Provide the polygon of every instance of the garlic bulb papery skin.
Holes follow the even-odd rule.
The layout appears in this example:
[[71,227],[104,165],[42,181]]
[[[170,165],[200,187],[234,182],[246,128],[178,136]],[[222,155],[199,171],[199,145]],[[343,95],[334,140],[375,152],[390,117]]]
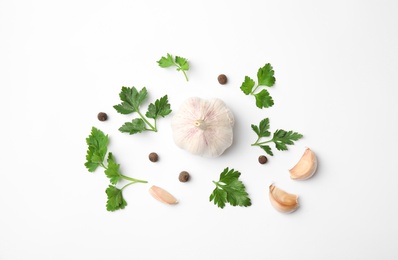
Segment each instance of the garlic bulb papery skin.
[[215,98],[208,100],[202,99],[198,97],[191,97],[184,102],[171,120],[171,125],[175,144],[179,147],[193,154],[205,157],[219,157],[228,148],[232,145],[233,139],[234,116],[230,110],[221,99]]

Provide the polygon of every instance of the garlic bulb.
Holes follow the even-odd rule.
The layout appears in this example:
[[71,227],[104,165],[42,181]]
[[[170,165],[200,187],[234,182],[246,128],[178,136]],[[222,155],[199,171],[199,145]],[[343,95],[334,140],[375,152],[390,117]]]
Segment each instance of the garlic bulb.
[[232,145],[233,139],[233,133],[234,117],[231,111],[226,106],[222,100],[216,98],[209,100],[205,100],[198,97],[192,97],[185,101],[173,117],[171,123],[173,134],[173,139],[177,146],[193,154],[208,157],[219,157],[226,149]]

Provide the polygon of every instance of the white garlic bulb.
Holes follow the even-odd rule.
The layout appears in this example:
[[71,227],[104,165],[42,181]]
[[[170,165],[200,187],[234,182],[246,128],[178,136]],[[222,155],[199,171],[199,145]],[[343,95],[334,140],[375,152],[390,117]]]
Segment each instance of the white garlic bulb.
[[192,97],[185,101],[173,117],[171,123],[173,134],[173,139],[177,146],[193,154],[205,157],[219,157],[226,149],[232,145],[233,139],[233,133],[234,117],[232,113],[222,100],[216,98],[209,100],[205,100],[198,97]]

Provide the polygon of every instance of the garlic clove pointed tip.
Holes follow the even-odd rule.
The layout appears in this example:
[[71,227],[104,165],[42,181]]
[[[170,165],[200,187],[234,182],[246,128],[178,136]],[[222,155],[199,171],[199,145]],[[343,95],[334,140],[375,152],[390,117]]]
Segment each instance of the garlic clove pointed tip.
[[318,164],[316,155],[310,148],[306,148],[306,149],[301,157],[294,167],[289,170],[291,179],[296,180],[305,180],[311,178],[315,173],[317,168],[317,164]]

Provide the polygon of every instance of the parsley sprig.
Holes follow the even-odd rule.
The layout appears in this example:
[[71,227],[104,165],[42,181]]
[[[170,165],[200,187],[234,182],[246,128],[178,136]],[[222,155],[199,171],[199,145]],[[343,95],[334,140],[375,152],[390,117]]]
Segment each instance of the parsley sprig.
[[246,95],[254,95],[256,102],[256,106],[261,109],[262,108],[267,108],[273,106],[274,102],[268,91],[265,89],[263,89],[259,92],[257,92],[260,86],[272,87],[275,83],[276,80],[274,76],[274,72],[273,68],[269,62],[262,67],[258,69],[257,76],[257,85],[255,81],[248,76],[246,76],[240,88]]
[[[157,127],[156,123],[158,118],[168,116],[172,111],[170,105],[168,101],[168,96],[166,95],[157,100],[153,103],[149,104],[145,117],[140,110],[140,107],[145,100],[147,99],[148,95],[147,89],[145,87],[138,91],[135,87],[127,87],[123,86],[119,95],[122,102],[120,104],[113,106],[118,113],[125,114],[130,114],[136,112],[141,117],[133,119],[131,122],[127,122],[119,128],[119,131],[124,133],[135,134],[140,133],[144,131],[150,131],[157,132]],[[153,119],[153,123],[149,122],[148,118]]]
[[258,136],[257,140],[251,145],[254,146],[258,146],[264,150],[269,155],[273,156],[272,148],[267,144],[274,142],[276,149],[281,151],[288,150],[287,145],[293,145],[295,140],[296,141],[303,137],[303,135],[299,133],[291,131],[286,131],[282,129],[279,129],[274,132],[272,139],[265,141],[260,141],[262,138],[271,136],[271,132],[269,132],[270,124],[268,118],[264,118],[266,119],[261,120],[258,126],[253,124],[251,125],[252,129]]
[[[120,171],[120,164],[117,164],[113,155],[111,152],[108,153],[108,147],[109,139],[108,135],[106,135],[100,130],[94,127],[92,127],[90,135],[86,138],[86,142],[88,146],[85,165],[89,172],[93,172],[99,167],[105,168],[105,175],[109,178],[111,185],[110,184],[106,190],[106,192],[108,199],[106,205],[107,211],[115,211],[120,209],[124,209],[127,203],[123,197],[122,193],[123,189],[135,183],[147,183],[147,181],[133,178],[123,175]],[[122,188],[117,188],[116,185],[123,180],[128,181]],[[108,154],[107,159],[107,166],[104,162],[107,152]]]
[[245,189],[245,185],[239,180],[241,173],[233,169],[229,170],[229,168],[225,168],[221,174],[219,181],[213,181],[216,187],[210,196],[210,201],[214,201],[214,204],[221,208],[225,208],[226,202],[233,206],[242,206],[246,207],[251,205],[251,201]]
[[188,78],[186,72],[187,71],[189,70],[189,64],[187,59],[176,55],[174,59],[173,56],[170,54],[168,52],[166,57],[162,56],[160,60],[156,62],[158,63],[158,65],[162,68],[167,68],[173,66],[177,67],[176,70],[178,71],[182,71],[187,82],[188,80]]

